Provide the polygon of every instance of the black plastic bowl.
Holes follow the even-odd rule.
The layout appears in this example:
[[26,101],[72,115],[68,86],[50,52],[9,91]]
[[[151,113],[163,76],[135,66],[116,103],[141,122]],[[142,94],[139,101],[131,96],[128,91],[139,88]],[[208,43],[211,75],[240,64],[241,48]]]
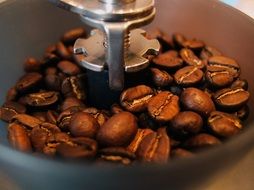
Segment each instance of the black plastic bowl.
[[[6,124],[1,122],[0,135],[1,139],[0,152],[0,189],[63,189],[161,189],[194,188],[204,182],[209,177],[239,161],[254,145],[253,110],[251,106],[251,113],[244,132],[221,146],[205,152],[194,158],[169,162],[167,165],[138,166],[125,168],[105,168],[88,165],[71,164],[52,160],[39,158],[16,151],[8,147],[6,137]],[[151,27],[158,27],[169,33],[180,32],[189,37],[196,37],[221,50],[224,54],[234,58],[240,63],[242,70],[242,77],[249,81],[250,91],[254,95],[254,63],[254,23],[252,19],[238,11],[217,1],[209,0],[156,0],[158,10],[157,18]],[[22,62],[29,55],[41,57],[44,49],[50,44],[57,41],[59,37],[65,30],[82,25],[77,16],[56,8],[44,0],[9,0],[0,5],[0,85],[1,89],[0,102],[4,102],[6,91],[22,74]],[[249,105],[253,105],[253,99],[251,99]]]

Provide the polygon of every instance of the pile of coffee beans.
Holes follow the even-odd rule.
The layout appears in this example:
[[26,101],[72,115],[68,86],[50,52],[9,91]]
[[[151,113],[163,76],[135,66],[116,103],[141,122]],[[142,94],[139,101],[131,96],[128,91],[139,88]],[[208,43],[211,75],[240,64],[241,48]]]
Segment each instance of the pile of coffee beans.
[[5,102],[1,108],[0,113],[1,119],[9,123],[8,128],[8,138],[11,145],[18,150],[55,157],[72,160],[94,161],[96,163],[116,163],[126,165],[138,162],[166,163],[172,158],[180,158],[193,156],[198,151],[219,145],[227,139],[240,133],[243,129],[242,121],[247,118],[249,110],[247,104],[250,97],[247,80],[240,78],[240,66],[235,60],[222,54],[219,50],[206,44],[202,41],[197,39],[188,39],[177,32],[171,37],[157,29],[147,34],[147,38],[157,38],[161,44],[161,53],[155,57],[149,57],[151,63],[148,69],[147,83],[134,85],[123,90],[118,101],[107,110],[102,110],[94,107],[87,101],[86,97],[89,90],[84,83],[86,79],[86,71],[78,65],[79,56],[73,54],[73,45],[76,39],[86,37],[86,30],[82,28],[75,28],[65,33],[59,42],[47,48],[41,61],[34,58],[28,58],[23,65],[26,72],[8,92]]

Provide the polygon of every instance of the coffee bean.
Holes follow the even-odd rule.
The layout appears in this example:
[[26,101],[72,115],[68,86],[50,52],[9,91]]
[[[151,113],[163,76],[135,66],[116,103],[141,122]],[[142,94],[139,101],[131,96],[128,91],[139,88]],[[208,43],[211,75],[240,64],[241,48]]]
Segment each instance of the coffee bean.
[[124,111],[119,104],[113,104],[111,107],[111,112],[112,114],[116,114],[120,113]]
[[100,127],[98,132],[97,135],[97,140],[100,145],[105,146],[125,146],[129,144],[134,138],[137,132],[137,128],[138,128],[137,124],[137,120],[135,116],[128,112],[121,112],[121,113],[113,115],[104,125]]
[[16,101],[17,100],[18,94],[16,87],[11,87],[8,91],[6,97],[6,101]]
[[120,147],[108,147],[110,148],[106,148],[99,150],[99,157],[97,160],[97,162],[105,162],[115,164],[119,164],[119,163],[124,165],[128,165],[132,163],[132,161],[137,157],[133,153],[129,151],[124,148]]
[[77,75],[81,73],[81,69],[75,64],[69,61],[60,61],[57,66],[58,66],[59,69],[64,73],[71,76]]
[[136,152],[142,140],[148,135],[154,132],[150,129],[138,129],[138,131],[135,137],[128,147],[127,146],[127,150],[128,150],[133,153],[137,153]]
[[208,64],[210,66],[217,67],[226,69],[227,70],[231,73],[234,78],[235,78],[239,77],[240,73],[240,68],[237,62],[233,59],[223,56],[214,56],[210,58],[209,57]]
[[61,106],[61,111],[67,110],[68,109],[72,107],[85,107],[83,103],[83,102],[78,99],[74,97],[67,97],[63,102]]
[[141,161],[146,162],[166,163],[168,161],[170,150],[170,140],[166,132],[166,129],[164,128],[159,128],[157,132],[153,132],[145,136],[142,140],[137,150],[137,156]]
[[29,94],[24,97],[24,101],[25,101],[27,105],[35,107],[40,107],[49,106],[54,104],[58,101],[59,97],[59,96],[58,92],[50,91],[48,92],[42,92]]
[[62,77],[57,74],[49,74],[45,76],[44,81],[47,89],[50,90],[55,91],[59,91],[61,90],[62,80],[63,82]]
[[10,123],[8,127],[8,137],[10,144],[16,149],[25,152],[31,152],[32,150],[31,143],[28,134],[26,130],[22,125],[15,123]]
[[45,112],[35,112],[31,114],[32,116],[37,118],[38,119],[43,122],[46,122],[47,120],[47,113]]
[[13,115],[12,122],[15,122],[21,124],[27,128],[28,129],[32,129],[32,128],[40,126],[40,125],[44,122],[40,120],[35,117],[25,114],[18,114],[14,116]]
[[61,60],[60,57],[59,57],[54,53],[46,53],[44,56],[43,61],[43,65],[46,66],[54,66]]
[[155,58],[153,59],[153,63],[157,66],[162,67],[162,68],[172,70],[180,68],[183,64],[183,60],[182,59],[178,57],[178,53],[175,51],[169,51],[162,54],[160,54]]
[[58,74],[58,70],[57,67],[54,67],[50,66],[46,68],[44,74],[45,72],[46,77],[48,75],[57,75]]
[[8,101],[7,103],[6,101],[0,109],[0,118],[5,121],[8,122],[10,122],[13,117],[14,116],[18,114],[22,114],[26,113],[26,107],[21,104],[17,103],[18,102]]
[[172,129],[178,133],[179,133],[182,135],[196,134],[200,132],[202,128],[203,124],[203,120],[202,120],[201,116],[194,112],[188,111],[184,112],[180,112],[177,116],[172,119],[170,127]]
[[56,52],[56,44],[51,44],[53,45],[50,45],[46,48],[45,53],[51,53],[55,54]]
[[215,106],[211,98],[204,92],[196,88],[186,88],[181,95],[181,101],[186,110],[188,110],[196,112],[203,116],[204,116],[208,117],[211,112],[214,111],[215,111]]
[[86,37],[86,30],[83,28],[75,28],[70,30],[66,32],[65,32],[61,39],[64,44],[74,44],[75,41],[79,38]]
[[202,149],[219,145],[221,144],[221,141],[217,138],[211,135],[204,133],[200,133],[190,138],[184,143],[184,147],[191,149],[199,150]]
[[208,126],[211,131],[215,134],[222,137],[230,137],[235,135],[239,133],[243,127],[241,124],[240,120],[235,116],[233,115],[221,112],[215,111],[216,112],[212,112],[208,119]]
[[147,112],[143,112],[145,113],[141,113],[138,118],[138,123],[140,128],[147,128],[155,130],[159,128],[160,126],[160,124],[159,124],[153,119],[152,118]]
[[96,119],[100,126],[101,126],[109,119],[109,115],[103,111],[101,111],[95,108],[91,107],[90,108],[86,108],[82,109],[82,113],[83,112],[87,113],[91,115]]
[[184,45],[184,47],[189,49],[193,51],[193,53],[194,51],[196,55],[199,55],[204,47],[205,47],[205,43],[203,41],[195,39],[191,39],[193,40],[186,40],[183,45]]
[[250,93],[242,88],[228,88],[217,91],[214,95],[214,100],[217,106],[222,109],[227,110],[234,111],[232,110],[237,110],[243,106],[247,103],[250,97]]
[[185,47],[185,45],[186,39],[184,35],[183,37],[183,35],[179,33],[175,33],[174,35],[173,33],[172,39],[173,37],[173,41],[175,48],[179,50]]
[[177,84],[183,86],[194,86],[200,83],[203,79],[203,75],[204,75],[202,71],[196,67],[194,66],[187,66],[179,70],[175,73],[174,78]]
[[178,114],[180,110],[179,103],[179,98],[171,93],[167,91],[163,91],[165,92],[161,92],[152,98],[149,102],[147,108],[148,106],[148,111],[149,115],[157,121],[162,122],[167,122],[169,121]]
[[27,72],[36,72],[40,71],[42,63],[36,59],[31,57],[29,59],[28,57],[25,61],[24,66],[24,70]]
[[62,42],[58,42],[56,45],[56,51],[57,53],[62,59],[67,60],[71,60],[72,56],[70,52],[69,52],[67,48]]
[[181,87],[178,85],[172,85],[169,87],[169,91],[175,95],[177,96],[181,96],[182,91],[183,91],[182,87]]
[[156,87],[165,87],[171,84],[172,84],[173,80],[173,79],[166,71],[160,70],[156,68],[152,68],[150,69],[151,71],[152,77],[153,83],[154,83]]
[[173,149],[171,152],[171,157],[174,158],[189,158],[194,156],[195,155],[191,152],[185,149],[181,148],[175,148],[177,149]]
[[150,87],[143,85],[138,85],[140,86],[133,87],[123,91],[120,97],[120,102],[123,107],[127,110],[133,112],[140,112],[145,110],[148,102],[151,98],[153,95],[153,91]]
[[96,119],[90,115],[86,113],[82,112],[77,112],[79,113],[74,114],[71,119],[70,122],[69,129],[71,133],[74,137],[85,137],[94,138],[99,128],[99,125]]
[[204,69],[206,65],[205,66],[205,62],[197,57],[190,49],[185,48],[181,50],[180,53],[181,58],[182,58],[187,65],[198,67],[200,69]]
[[17,82],[16,87],[17,90],[22,93],[23,92],[25,92],[34,88],[37,87],[42,80],[43,78],[41,74],[36,72],[31,72],[26,74]]
[[57,124],[57,119],[59,115],[56,111],[50,110],[48,110],[46,114],[46,121],[52,124],[56,124],[55,125]]
[[75,97],[80,100],[84,101],[86,98],[86,96],[83,83],[83,77],[81,76],[72,76],[67,78],[63,81],[61,90],[65,97]]
[[213,47],[209,46],[205,46],[201,52],[200,57],[202,60],[207,60],[211,57],[216,56],[221,56],[222,54],[220,51]]
[[239,119],[243,121],[247,119],[249,115],[250,111],[249,107],[250,106],[246,105],[240,109],[236,112],[234,114],[235,116],[239,118]]
[[64,158],[69,159],[90,159],[94,157],[95,157],[97,150],[97,143],[95,140],[88,138],[81,137],[77,138],[73,138],[72,140],[72,143],[60,143],[56,148],[56,154]]
[[239,79],[235,81],[234,81],[231,86],[231,88],[238,88],[236,87],[242,88],[247,91],[248,89],[248,81],[244,79],[243,80]]

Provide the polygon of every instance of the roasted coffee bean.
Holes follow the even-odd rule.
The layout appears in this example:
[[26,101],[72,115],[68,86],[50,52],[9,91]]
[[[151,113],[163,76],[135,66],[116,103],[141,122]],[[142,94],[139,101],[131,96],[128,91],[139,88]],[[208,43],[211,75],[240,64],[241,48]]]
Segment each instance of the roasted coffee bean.
[[214,111],[215,111],[215,106],[211,98],[204,92],[196,88],[188,88],[184,90],[181,95],[181,101],[186,110],[188,110],[196,112],[203,116],[204,116],[208,117],[211,112]]
[[18,97],[18,93],[16,87],[11,87],[8,91],[6,97],[6,101],[16,101],[17,97]]
[[128,150],[133,153],[137,153],[136,152],[142,140],[148,135],[154,132],[150,129],[138,129],[138,131],[135,137],[128,147],[127,146],[127,150]]
[[182,58],[187,65],[198,67],[200,69],[204,69],[206,65],[205,66],[205,62],[197,57],[190,49],[185,48],[181,50],[180,53],[181,58]]
[[59,69],[64,73],[71,76],[80,74],[81,73],[81,69],[75,64],[69,61],[60,61],[57,66],[58,66]]
[[58,74],[58,70],[57,67],[53,67],[51,66],[46,68],[44,74],[45,72],[46,77],[48,75],[57,75]]
[[126,149],[121,147],[108,147],[110,148],[106,148],[99,150],[99,157],[97,160],[97,162],[102,162],[102,161],[115,164],[121,163],[119,164],[127,165],[131,164],[136,157],[135,154],[134,154]]
[[185,44],[186,40],[185,36],[183,36],[183,35],[179,33],[175,33],[174,35],[173,33],[172,39],[173,37],[173,41],[175,48],[179,50],[183,48],[184,46],[185,48]]
[[184,143],[184,147],[191,149],[201,149],[216,146],[221,144],[221,141],[217,138],[211,135],[204,133],[200,133],[190,138],[185,142]]
[[45,112],[35,112],[31,114],[34,118],[35,117],[43,122],[46,122],[47,120],[47,113]]
[[227,69],[212,66],[208,66],[207,68],[206,75],[206,80],[212,87],[219,88],[225,87],[229,85],[233,82],[234,78],[234,77],[231,72]]
[[172,84],[173,80],[173,79],[166,71],[160,70],[156,68],[152,68],[150,69],[151,71],[152,77],[153,83],[154,83],[156,87],[164,87],[169,85]]
[[46,48],[45,53],[54,53],[52,54],[56,53],[56,44],[51,44],[53,45],[50,45]]
[[54,53],[46,53],[44,56],[43,61],[43,65],[46,66],[54,66],[60,61],[60,57],[59,57]]
[[120,113],[124,111],[119,104],[113,104],[111,107],[111,112],[112,114],[116,114]]
[[186,112],[180,112],[177,116],[172,119],[170,127],[173,130],[182,135],[196,134],[200,132],[202,128],[203,124],[203,120],[202,120],[201,116],[194,112],[188,111],[184,111]]
[[61,90],[65,97],[75,97],[80,100],[84,101],[86,98],[86,96],[83,83],[82,82],[83,79],[82,76],[72,76],[67,78],[63,81]]
[[72,139],[72,143],[60,143],[56,148],[56,153],[57,155],[67,159],[89,159],[94,158],[97,152],[97,143],[95,140],[88,138],[82,137],[78,137],[80,138],[74,138]]
[[169,87],[169,91],[175,95],[178,96],[180,96],[183,90],[183,88],[178,85],[172,85]]
[[29,59],[28,57],[25,61],[24,66],[24,70],[27,72],[36,72],[40,71],[40,70],[42,63],[36,59],[31,57]]
[[85,107],[85,106],[82,101],[81,101],[78,99],[74,97],[67,97],[63,102],[61,106],[61,111],[63,111],[72,107]]
[[71,60],[72,56],[70,52],[69,52],[67,48],[62,42],[58,42],[56,45],[56,51],[57,53],[62,59],[67,60]]
[[48,92],[42,92],[29,94],[24,97],[25,99],[26,104],[30,106],[39,107],[49,106],[54,104],[58,101],[59,97],[59,96],[58,92],[50,91]]
[[195,39],[191,39],[193,40],[186,40],[184,43],[184,47],[189,49],[193,51],[193,53],[194,51],[196,55],[199,55],[204,47],[205,47],[205,43],[203,41]]
[[31,143],[28,134],[26,130],[22,125],[15,123],[10,123],[8,127],[8,137],[10,144],[16,149],[25,152],[31,152],[32,150]]
[[165,91],[159,93],[150,100],[147,107],[149,115],[157,121],[162,122],[168,122],[178,114],[180,110],[179,103],[179,98],[171,93],[167,91]]
[[91,107],[89,108],[85,108],[81,111],[87,113],[91,115],[96,119],[100,126],[101,126],[109,119],[109,115],[103,111],[101,111],[95,108]]
[[21,104],[17,103],[18,102],[9,101],[3,104],[3,105],[0,109],[0,119],[1,119],[7,122],[10,122],[13,117],[14,116],[18,114],[22,114],[26,113],[26,107]]
[[39,126],[44,122],[40,120],[35,117],[25,114],[18,114],[14,116],[13,115],[12,122],[13,122],[21,124],[27,128],[27,129],[31,129],[35,127]]
[[79,107],[72,107],[66,110],[61,113],[60,114],[57,119],[57,123],[59,127],[63,130],[67,130],[69,128],[70,122],[71,119],[74,114],[81,111],[82,109]]
[[41,152],[42,152],[44,147],[46,144],[47,140],[52,133],[56,133],[61,132],[59,128],[55,125],[48,123],[42,123],[40,126],[36,127],[31,130],[30,137],[32,144],[36,151]]
[[237,62],[233,59],[227,57],[221,56],[214,56],[210,58],[209,57],[208,64],[210,66],[217,67],[226,69],[227,70],[231,73],[234,78],[238,78],[240,74],[240,68]]
[[23,92],[25,92],[34,88],[37,87],[42,80],[43,78],[41,74],[36,72],[31,72],[26,74],[17,82],[16,87],[17,90],[22,93]]
[[175,51],[169,51],[158,55],[157,57],[153,59],[153,63],[158,66],[163,68],[166,69],[172,70],[180,68],[183,64],[183,60],[182,59],[178,57],[178,53]]
[[96,119],[90,115],[86,113],[82,112],[77,112],[79,113],[74,114],[71,119],[70,122],[69,129],[71,133],[74,137],[85,137],[94,138],[99,128],[99,125]]
[[250,97],[250,93],[242,88],[238,88],[228,88],[217,91],[214,95],[214,100],[217,106],[222,109],[233,111],[233,110],[237,110],[243,106],[247,103]]
[[238,88],[236,87],[241,88],[242,88],[247,91],[248,89],[248,81],[244,79],[243,80],[239,79],[235,81],[234,81],[231,86],[231,88]]
[[182,141],[174,139],[175,137],[174,138],[171,136],[173,135],[168,133],[170,140],[170,147],[173,148],[178,148],[180,146],[181,142]]
[[211,57],[216,56],[221,56],[222,54],[220,51],[213,47],[209,46],[205,46],[201,52],[200,57],[202,60],[207,60]]
[[166,132],[166,129],[164,128],[159,128],[157,132],[153,132],[145,136],[142,140],[137,150],[137,156],[141,161],[146,162],[166,163],[168,160],[170,152],[170,140]]
[[240,109],[236,112],[234,114],[235,116],[239,118],[239,119],[243,121],[247,119],[249,115],[250,111],[249,107],[250,106],[246,105]]
[[147,128],[156,130],[157,129],[160,127],[160,124],[159,124],[153,119],[152,118],[147,112],[144,112],[140,114],[138,118],[138,123],[140,128]]
[[196,67],[194,66],[187,66],[179,70],[175,73],[174,78],[177,84],[183,86],[187,87],[188,86],[194,86],[200,83],[203,79],[203,75],[204,75],[202,71]]
[[86,30],[83,28],[75,28],[70,30],[66,32],[65,32],[61,39],[64,44],[74,44],[75,41],[79,38],[86,37]]
[[46,121],[52,124],[56,124],[55,125],[57,124],[57,119],[59,115],[56,111],[50,110],[48,110],[46,114]]
[[135,116],[128,112],[121,112],[121,113],[113,115],[104,125],[100,127],[98,132],[97,135],[97,140],[100,145],[105,146],[125,146],[129,144],[134,138],[137,132],[138,128],[137,124],[137,120]]
[[173,149],[171,152],[171,157],[174,158],[188,158],[193,156],[195,155],[191,152],[185,149],[181,148],[175,148],[177,149]]
[[57,74],[49,74],[45,76],[44,81],[47,89],[49,90],[56,91],[60,91],[61,89],[62,81],[62,77]]
[[153,91],[150,87],[143,85],[138,85],[140,86],[133,87],[123,91],[120,97],[120,102],[123,107],[127,110],[133,112],[140,112],[145,110],[147,105],[147,104],[153,95]]
[[229,114],[221,112],[216,111],[211,113],[208,119],[208,126],[211,131],[215,134],[222,137],[229,137],[233,136],[237,134],[241,131],[243,127],[240,121],[236,116]]

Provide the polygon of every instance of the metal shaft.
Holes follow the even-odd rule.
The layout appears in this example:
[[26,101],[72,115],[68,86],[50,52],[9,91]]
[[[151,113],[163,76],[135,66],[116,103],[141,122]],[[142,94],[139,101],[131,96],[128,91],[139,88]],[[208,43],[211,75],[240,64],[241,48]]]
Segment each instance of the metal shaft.
[[134,0],[98,0],[100,1],[107,4],[123,4],[124,3],[125,4],[130,3],[136,1]]

